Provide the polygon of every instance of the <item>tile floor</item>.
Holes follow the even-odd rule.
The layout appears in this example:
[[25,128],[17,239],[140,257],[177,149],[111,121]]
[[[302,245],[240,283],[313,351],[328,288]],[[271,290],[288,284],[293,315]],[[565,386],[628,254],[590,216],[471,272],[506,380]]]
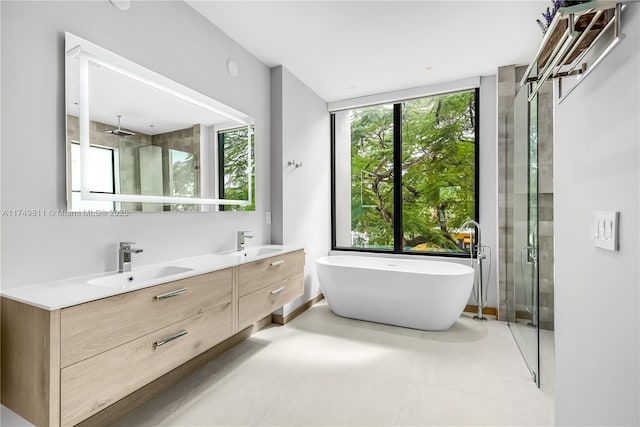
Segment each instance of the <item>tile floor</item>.
[[322,301],[286,326],[269,326],[230,350],[155,398],[120,419],[116,426],[236,426],[255,425],[284,426],[354,426],[533,425],[544,426],[553,424],[553,388],[536,389],[506,323],[491,320],[481,324],[464,315],[448,332],[426,332],[346,319],[334,315]]
[[9,409],[0,404],[0,426],[5,427],[33,427],[35,426]]
[[[528,321],[524,320],[521,324],[519,319],[518,324],[512,332],[517,341],[521,347],[520,350],[532,364],[535,364],[536,352],[539,358],[539,371],[541,387],[545,393],[553,395],[555,388],[555,355],[554,332],[552,331],[527,327]],[[540,335],[535,335],[538,331]]]

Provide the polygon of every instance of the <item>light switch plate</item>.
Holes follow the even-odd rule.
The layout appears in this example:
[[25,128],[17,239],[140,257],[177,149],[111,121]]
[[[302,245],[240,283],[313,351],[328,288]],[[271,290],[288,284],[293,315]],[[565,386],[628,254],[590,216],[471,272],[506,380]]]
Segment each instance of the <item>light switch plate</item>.
[[271,224],[272,221],[271,216],[271,211],[266,211],[265,214],[265,221],[267,225]]
[[618,237],[619,233],[618,227],[619,221],[619,212],[615,211],[593,211],[592,240],[594,246],[613,251],[618,251],[619,247]]

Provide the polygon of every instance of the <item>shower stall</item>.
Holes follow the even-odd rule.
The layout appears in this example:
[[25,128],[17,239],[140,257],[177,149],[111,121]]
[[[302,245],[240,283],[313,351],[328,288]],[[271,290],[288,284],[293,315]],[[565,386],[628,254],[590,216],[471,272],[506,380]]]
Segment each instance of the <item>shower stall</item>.
[[[518,79],[514,78],[512,102],[501,119],[501,123],[504,127],[502,148],[504,152],[501,174],[504,202],[502,212],[501,237],[501,271],[505,278],[501,280],[502,305],[502,319],[507,321],[515,341],[531,374],[532,380],[539,386],[552,387],[554,382],[553,345],[553,111],[553,84],[549,82],[534,96],[530,98],[527,86],[518,88]],[[515,77],[522,72],[522,68],[512,68]]]

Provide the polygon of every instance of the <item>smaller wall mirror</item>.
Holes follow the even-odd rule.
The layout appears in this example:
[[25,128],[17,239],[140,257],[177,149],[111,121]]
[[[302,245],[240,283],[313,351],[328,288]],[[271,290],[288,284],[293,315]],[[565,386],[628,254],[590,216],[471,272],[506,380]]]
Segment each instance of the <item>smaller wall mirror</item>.
[[245,114],[78,37],[66,32],[66,52],[67,208],[72,211],[100,210],[167,211],[253,210],[255,206],[254,136],[253,119]]

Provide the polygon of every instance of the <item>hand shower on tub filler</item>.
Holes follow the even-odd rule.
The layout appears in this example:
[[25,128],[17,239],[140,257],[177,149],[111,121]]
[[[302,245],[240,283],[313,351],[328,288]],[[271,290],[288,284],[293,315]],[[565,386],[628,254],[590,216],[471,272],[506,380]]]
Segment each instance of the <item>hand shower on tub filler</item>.
[[[484,316],[482,311],[487,305],[487,297],[486,286],[484,286],[483,266],[482,262],[486,257],[485,250],[489,250],[489,262],[487,280],[488,284],[491,273],[492,258],[491,247],[482,244],[481,237],[481,231],[480,224],[473,220],[468,220],[461,225],[461,229],[475,228],[475,232],[470,232],[470,245],[469,249],[471,265],[475,272],[474,279],[474,285],[472,294],[477,304],[477,315],[472,318],[478,321],[485,321],[488,319]],[[474,268],[477,263],[478,269]],[[475,264],[474,263],[474,252],[475,254]]]

